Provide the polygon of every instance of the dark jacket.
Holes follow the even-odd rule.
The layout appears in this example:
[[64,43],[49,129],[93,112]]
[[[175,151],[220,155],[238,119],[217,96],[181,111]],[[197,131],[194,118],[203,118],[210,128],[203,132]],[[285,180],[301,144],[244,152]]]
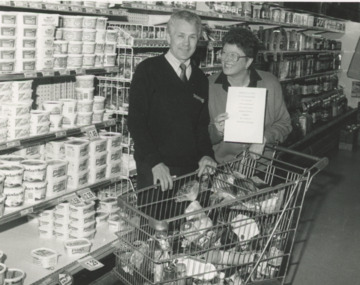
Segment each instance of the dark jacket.
[[145,162],[152,167],[161,162],[169,166],[196,166],[201,157],[206,156],[214,157],[208,131],[209,118],[208,105],[208,80],[199,68],[192,64],[192,72],[188,83],[182,82],[166,59],[163,55],[144,60],[138,65],[130,86],[129,109],[128,127],[134,142],[135,152],[134,156],[137,162]]

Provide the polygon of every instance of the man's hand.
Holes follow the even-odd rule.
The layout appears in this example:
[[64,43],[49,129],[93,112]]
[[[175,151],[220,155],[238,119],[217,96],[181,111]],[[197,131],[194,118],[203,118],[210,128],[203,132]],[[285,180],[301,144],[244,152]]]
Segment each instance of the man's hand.
[[159,163],[152,168],[153,180],[153,184],[157,184],[159,182],[161,186],[161,190],[164,191],[170,189],[172,189],[173,185],[173,181],[168,167],[163,163]]
[[228,113],[223,113],[219,114],[219,115],[215,117],[214,122],[215,126],[219,133],[223,134],[224,133],[224,129],[225,119],[226,121],[229,117]]
[[201,158],[199,162],[199,170],[198,177],[202,177],[201,176],[205,171],[207,166],[216,167],[217,165],[216,161],[212,159],[212,158],[208,156],[205,156]]
[[250,145],[249,149],[250,153],[250,157],[253,159],[259,159],[260,157],[263,153],[266,141],[266,139],[264,136],[264,143],[260,144],[258,144],[254,143]]

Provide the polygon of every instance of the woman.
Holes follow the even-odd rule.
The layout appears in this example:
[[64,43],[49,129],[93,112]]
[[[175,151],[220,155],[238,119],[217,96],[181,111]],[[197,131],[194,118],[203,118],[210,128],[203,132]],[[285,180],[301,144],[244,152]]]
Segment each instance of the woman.
[[[290,117],[283,98],[281,86],[278,80],[275,76],[268,72],[257,70],[253,67],[259,48],[259,43],[257,38],[250,30],[242,28],[233,28],[223,37],[223,47],[221,55],[222,67],[222,73],[209,76],[209,105],[210,121],[209,130],[211,139],[217,162],[222,163],[234,159],[236,155],[247,149],[254,153],[260,155],[263,153],[265,143],[270,143],[283,142],[292,129]],[[252,87],[267,88],[267,93],[263,144],[248,144],[229,142],[224,142],[224,121],[230,117],[225,112],[227,97],[228,86],[243,87]],[[253,156],[257,159],[257,155]]]

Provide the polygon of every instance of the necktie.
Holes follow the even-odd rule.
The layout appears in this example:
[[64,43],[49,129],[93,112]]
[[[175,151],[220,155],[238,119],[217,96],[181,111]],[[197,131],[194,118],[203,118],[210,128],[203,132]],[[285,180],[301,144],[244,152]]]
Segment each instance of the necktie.
[[186,83],[187,82],[186,71],[186,65],[183,63],[181,63],[180,66],[181,71],[180,75],[180,79],[184,82]]

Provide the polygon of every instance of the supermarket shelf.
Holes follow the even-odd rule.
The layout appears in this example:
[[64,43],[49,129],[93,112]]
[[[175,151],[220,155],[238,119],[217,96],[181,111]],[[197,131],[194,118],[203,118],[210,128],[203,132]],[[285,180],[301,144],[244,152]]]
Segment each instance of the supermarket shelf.
[[317,99],[321,99],[329,97],[333,95],[339,94],[339,90],[335,89],[336,90],[331,90],[322,92],[318,94],[306,95],[301,95],[301,100],[302,102],[306,102],[310,100]]
[[[244,17],[234,14],[227,14],[219,13],[214,11],[210,11],[188,10],[193,12],[206,19],[210,19],[236,21],[247,22],[253,24],[273,25],[277,26],[303,29],[321,31],[325,32],[346,33],[343,31],[332,29],[328,29],[320,27],[309,26],[292,24],[288,23],[276,22],[265,19],[256,19],[249,17]],[[170,7],[164,6],[160,6],[148,4],[136,3],[123,3],[122,6],[124,8],[150,13],[168,14],[181,9]]]
[[48,77],[73,76],[77,75],[96,74],[102,74],[113,73],[118,72],[119,66],[110,66],[112,67],[96,68],[82,68],[74,69],[54,70],[32,71],[20,73],[14,73],[0,74],[0,81],[16,80],[29,79],[43,78]]
[[[116,47],[121,48],[150,48],[148,47],[155,48],[166,48],[170,47],[166,39],[151,39],[133,38],[133,43],[129,45],[125,45],[121,44]],[[199,47],[206,47],[211,44],[214,47],[221,47],[221,42],[219,41],[215,41],[215,42],[200,40],[197,45]]]
[[93,126],[97,129],[100,129],[116,125],[116,119],[111,119],[100,123],[96,123],[93,125],[79,127],[67,129],[63,129],[55,132],[51,132],[47,134],[42,135],[32,136],[25,138],[8,141],[0,144],[0,152],[7,151],[11,149],[19,148],[23,146],[28,146],[39,142],[52,140],[69,136],[75,136],[84,133]]
[[212,66],[200,67],[201,70],[206,73],[207,72],[218,72],[222,71],[222,66],[220,65],[215,65],[217,66]]
[[328,53],[336,54],[341,53],[341,50],[303,50],[299,51],[283,50],[279,51],[275,50],[271,51],[259,51],[259,54],[261,54],[265,56],[270,55],[287,55],[285,54],[294,55],[315,54],[330,54]]
[[78,5],[70,5],[54,3],[41,3],[33,1],[1,1],[3,2],[0,6],[1,10],[9,9],[14,10],[29,10],[29,12],[59,13],[65,14],[86,15],[92,15],[112,17],[122,17],[125,21],[127,18],[124,10],[118,9],[99,8],[91,7],[86,7]]
[[[82,254],[71,256],[67,255],[62,241],[52,238],[47,239],[38,237],[38,227],[37,223],[25,222],[21,221],[12,227],[1,233],[0,238],[2,249],[6,255],[5,264],[11,268],[17,268],[25,271],[26,275],[23,285],[34,284],[43,284],[52,285],[59,284],[58,278],[60,273],[66,272],[72,275],[84,269],[77,260],[90,256],[98,260],[114,252],[117,248],[118,238],[115,233],[110,232],[106,223],[97,227],[95,237],[92,241],[91,253],[86,254]],[[58,263],[53,269],[45,269],[32,263],[31,250],[41,247],[49,248],[54,250],[59,254]],[[22,237],[20,238],[13,238],[15,237]]]
[[336,74],[342,72],[342,71],[340,68],[339,70],[335,70],[324,72],[315,73],[310,75],[299,77],[293,78],[279,79],[280,82],[283,83],[291,82],[305,79],[310,78],[321,76],[328,75]]
[[89,188],[95,190],[101,187],[105,187],[116,182],[124,179],[128,179],[128,177],[122,176],[117,177],[104,179],[93,184],[89,184],[85,185],[80,188],[72,190],[67,191],[59,195],[49,197],[44,200],[34,203],[30,204],[26,204],[19,207],[5,207],[5,211],[4,215],[0,219],[0,225],[16,220],[22,217],[32,213],[37,212],[56,205],[73,197],[73,195],[85,189]]

